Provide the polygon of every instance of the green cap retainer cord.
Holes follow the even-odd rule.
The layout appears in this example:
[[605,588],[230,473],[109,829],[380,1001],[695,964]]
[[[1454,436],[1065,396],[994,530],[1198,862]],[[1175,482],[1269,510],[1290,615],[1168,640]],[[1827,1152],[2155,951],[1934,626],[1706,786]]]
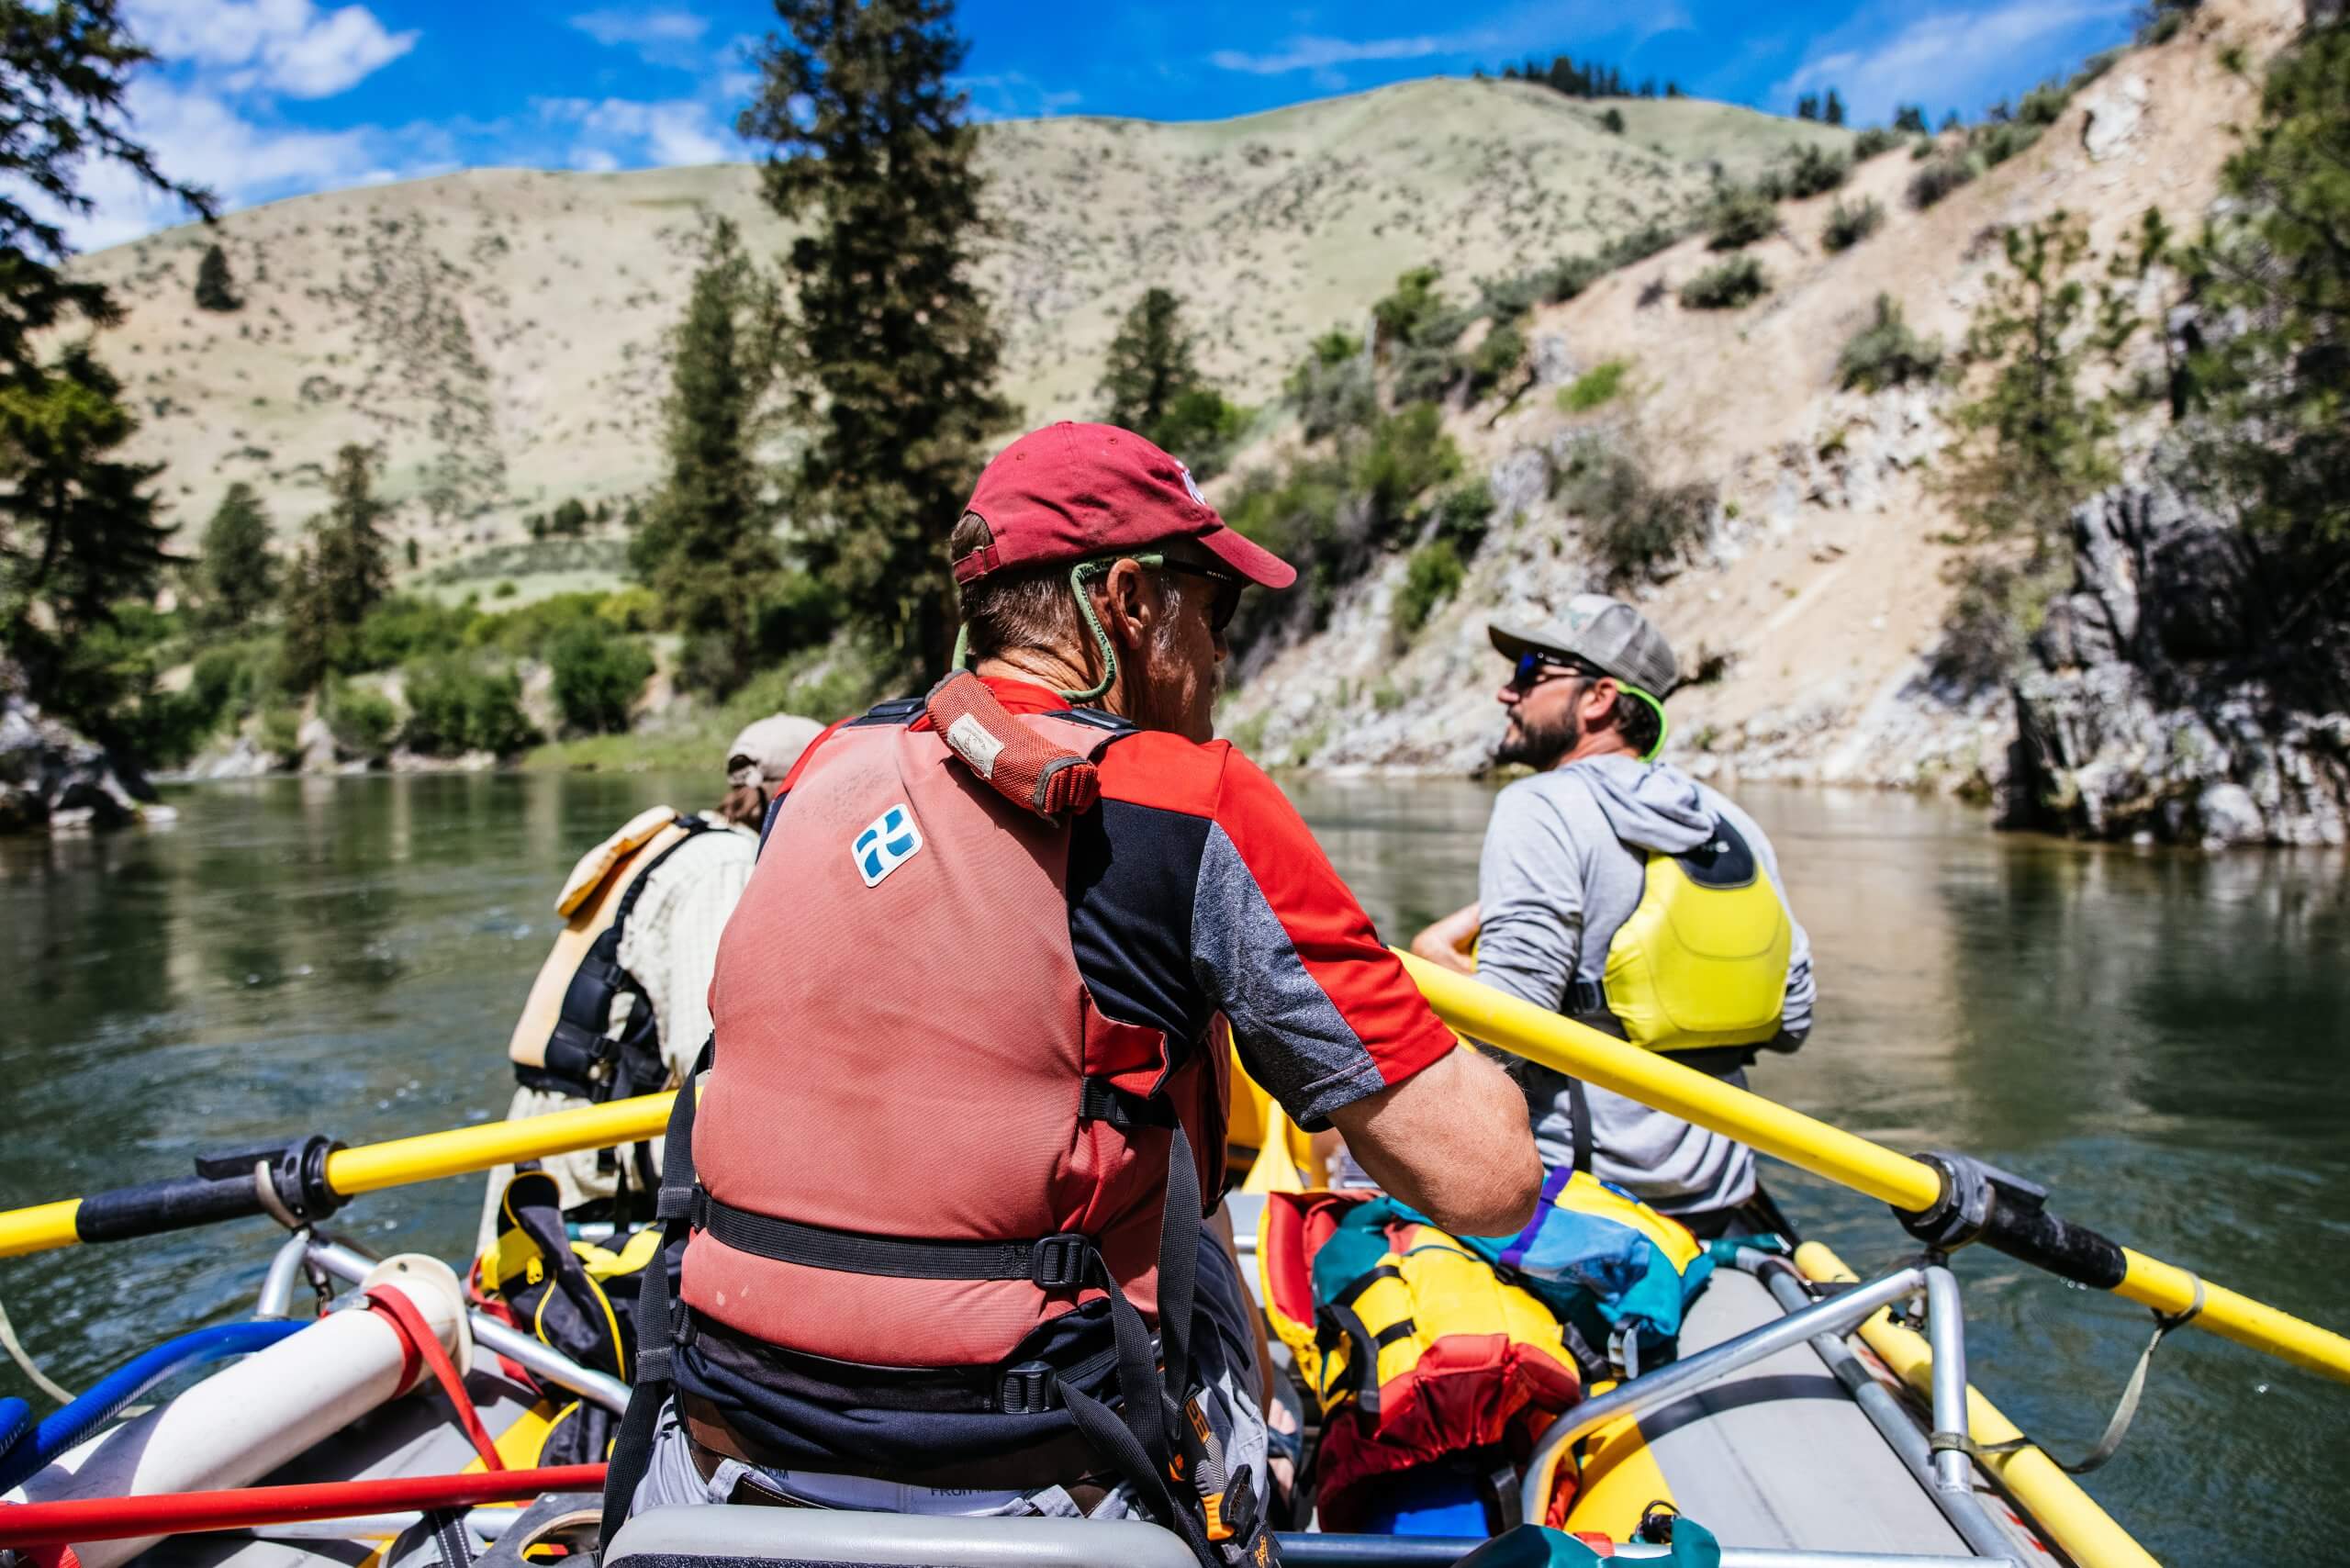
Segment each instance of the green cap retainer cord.
[[1644,703],[1655,712],[1659,724],[1659,733],[1655,744],[1639,758],[1643,764],[1654,762],[1661,754],[1670,732],[1670,723],[1662,700],[1645,690],[1618,680],[1619,689]]
[[[1082,690],[1064,689],[1057,694],[1073,704],[1090,702],[1106,694],[1116,680],[1117,664],[1114,649],[1091,604],[1082,580],[1090,574],[1107,571],[1119,560],[1130,559],[1146,567],[1162,567],[1166,557],[1160,553],[1152,552],[1096,557],[1078,562],[1070,570],[1069,578],[1073,597],[1102,655],[1105,671],[1098,683]],[[968,626],[960,624],[950,662],[950,671],[966,667],[968,655]]]

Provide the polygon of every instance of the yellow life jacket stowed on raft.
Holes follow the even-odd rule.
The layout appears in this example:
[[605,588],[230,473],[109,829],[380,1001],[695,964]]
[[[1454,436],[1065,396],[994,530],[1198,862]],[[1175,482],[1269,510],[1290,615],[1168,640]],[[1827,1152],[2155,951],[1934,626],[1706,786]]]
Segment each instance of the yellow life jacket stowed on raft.
[[1642,899],[1611,938],[1602,984],[1577,981],[1568,1011],[1578,1015],[1611,1014],[1632,1044],[1666,1053],[1762,1045],[1779,1033],[1794,933],[1785,903],[1746,839],[1726,819],[1717,816],[1707,842],[1679,855],[1648,854]]
[[1580,1401],[1583,1378],[1559,1318],[1528,1291],[1506,1282],[1460,1241],[1372,1193],[1314,1193],[1269,1194],[1261,1224],[1258,1259],[1269,1323],[1294,1355],[1298,1372],[1326,1417],[1316,1464],[1319,1511],[1326,1529],[1360,1529],[1380,1478],[1451,1455],[1528,1445],[1551,1417]]

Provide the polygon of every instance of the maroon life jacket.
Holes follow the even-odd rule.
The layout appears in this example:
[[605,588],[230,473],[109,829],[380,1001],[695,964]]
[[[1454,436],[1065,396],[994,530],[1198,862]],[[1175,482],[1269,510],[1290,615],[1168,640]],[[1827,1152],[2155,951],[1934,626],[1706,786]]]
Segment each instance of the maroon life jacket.
[[[696,1114],[691,1154],[701,1188],[681,1285],[688,1307],[763,1342],[840,1361],[898,1367],[979,1367],[1003,1361],[1040,1323],[1115,1289],[1154,1320],[1172,1135],[1159,1106],[1181,1114],[1201,1193],[1214,1201],[1228,1092],[1221,1052],[1174,1050],[1161,1031],[1103,1017],[1081,980],[1072,949],[1065,883],[1070,831],[990,788],[941,733],[876,716],[836,731],[799,772],[722,940],[710,992],[716,1047]],[[1013,716],[990,707],[1058,752],[1072,742],[1096,754],[1117,737],[1056,714]],[[870,1244],[886,1238],[949,1248],[927,1261],[952,1274],[956,1248],[971,1260],[964,1277],[920,1277],[925,1259]],[[1034,1267],[986,1269],[1008,1246],[1029,1249]]]
[[[1129,729],[1102,713],[1011,715],[977,678],[957,673],[921,700],[885,704],[805,753],[769,822],[759,864],[722,939],[711,994],[714,1025],[707,1081],[675,1099],[656,1213],[683,1256],[679,1309],[673,1313],[666,1266],[643,1271],[637,1310],[638,1375],[607,1477],[602,1539],[616,1533],[645,1471],[674,1371],[676,1338],[698,1313],[783,1350],[878,1369],[984,1371],[993,1411],[1027,1416],[1055,1411],[1207,1568],[1224,1568],[1216,1541],[1232,1540],[1260,1565],[1271,1551],[1247,1466],[1227,1474],[1196,1402],[1189,1350],[1200,1226],[1222,1168],[1229,1088],[1220,1029],[1203,1050],[1101,1014],[1081,978],[1070,939],[1066,888],[1070,814],[1095,808],[1100,752]],[[1106,1301],[1113,1345],[1068,1366],[1039,1360],[1003,1364],[1032,1330],[1093,1300]],[[1115,1369],[1116,1407],[1101,1397],[1104,1360]]]

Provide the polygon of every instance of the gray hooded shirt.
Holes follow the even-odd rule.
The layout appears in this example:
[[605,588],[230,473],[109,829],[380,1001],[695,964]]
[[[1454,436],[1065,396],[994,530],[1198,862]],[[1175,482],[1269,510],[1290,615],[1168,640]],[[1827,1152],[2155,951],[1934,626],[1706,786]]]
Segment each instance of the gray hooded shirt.
[[[1530,1002],[1563,1013],[1572,982],[1602,980],[1610,941],[1643,897],[1647,852],[1680,854],[1704,842],[1715,816],[1724,818],[1748,841],[1784,904],[1785,894],[1774,847],[1752,819],[1718,792],[1667,764],[1646,764],[1621,755],[1589,758],[1513,783],[1496,799],[1481,860],[1478,979]],[[1737,1142],[1600,1088],[1587,1087],[1595,1175],[1628,1189],[1667,1214],[1694,1214],[1743,1204],[1756,1188],[1752,1154]],[[1512,1069],[1528,1089],[1539,1148],[1547,1165],[1562,1165],[1572,1159],[1572,1115],[1566,1077],[1520,1061]],[[1815,990],[1807,936],[1790,911],[1793,938],[1779,1045],[1798,1044],[1810,1029]],[[1742,1087],[1745,1074],[1733,1069],[1720,1076]]]

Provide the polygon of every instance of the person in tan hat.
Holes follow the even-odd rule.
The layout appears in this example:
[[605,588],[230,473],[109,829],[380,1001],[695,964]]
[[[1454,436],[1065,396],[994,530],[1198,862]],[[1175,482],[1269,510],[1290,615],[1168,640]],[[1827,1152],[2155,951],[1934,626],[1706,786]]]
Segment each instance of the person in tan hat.
[[[1431,925],[1414,940],[1414,951],[1508,992],[1740,1084],[1759,1050],[1794,1050],[1810,1032],[1815,991],[1807,941],[1785,901],[1774,850],[1758,824],[1733,802],[1659,757],[1667,731],[1663,702],[1678,681],[1678,663],[1663,635],[1630,604],[1586,593],[1547,625],[1491,624],[1491,642],[1512,669],[1496,696],[1508,716],[1495,760],[1535,769],[1497,797],[1481,858],[1479,902]],[[1512,1068],[1528,1094],[1538,1145],[1547,1165],[1587,1170],[1710,1236],[1738,1223],[1777,1228],[1758,1186],[1751,1150],[1723,1136],[1528,1062]]]
[[[768,802],[821,725],[810,719],[778,713],[755,721],[736,735],[725,756],[726,791],[713,809],[693,817],[659,805],[644,811],[583,857],[567,879],[554,908],[565,923],[531,992],[509,1046],[518,1084],[507,1116],[511,1120],[659,1090],[679,1081],[711,1029],[707,997],[722,933],[749,880]],[[567,1215],[583,1219],[620,1218],[622,1193],[647,1194],[657,1182],[658,1141],[615,1150],[581,1152],[545,1160]],[[490,1172],[481,1230],[484,1248],[494,1238],[498,1204],[512,1168]]]

